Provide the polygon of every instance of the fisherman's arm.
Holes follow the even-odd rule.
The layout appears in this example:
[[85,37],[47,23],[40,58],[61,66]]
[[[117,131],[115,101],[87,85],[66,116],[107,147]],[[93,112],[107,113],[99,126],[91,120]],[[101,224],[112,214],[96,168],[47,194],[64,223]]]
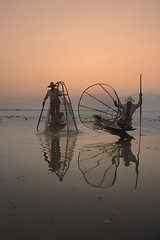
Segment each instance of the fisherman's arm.
[[136,109],[140,107],[142,104],[142,93],[140,93],[139,96],[139,100],[137,104],[136,105]]

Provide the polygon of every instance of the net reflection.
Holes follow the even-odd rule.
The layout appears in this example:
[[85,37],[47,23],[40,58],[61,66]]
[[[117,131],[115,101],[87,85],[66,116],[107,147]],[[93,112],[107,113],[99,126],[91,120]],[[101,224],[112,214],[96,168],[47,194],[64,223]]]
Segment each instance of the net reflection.
[[120,137],[118,141],[111,143],[103,144],[105,143],[93,144],[87,145],[82,148],[79,154],[78,161],[78,166],[83,175],[86,182],[90,185],[99,188],[108,188],[114,185],[117,179],[117,170],[121,163],[126,167],[128,167],[132,164],[135,164],[136,182],[135,186],[137,186],[139,162],[138,158],[133,154],[131,146],[131,142],[133,137],[127,134]]
[[76,134],[68,134],[64,136],[56,135],[43,135],[40,140],[41,144],[41,149],[43,153],[44,159],[48,164],[49,170],[55,173],[61,182],[62,181],[63,181],[64,176],[68,170],[70,166],[70,162],[72,159],[75,148],[77,136]]

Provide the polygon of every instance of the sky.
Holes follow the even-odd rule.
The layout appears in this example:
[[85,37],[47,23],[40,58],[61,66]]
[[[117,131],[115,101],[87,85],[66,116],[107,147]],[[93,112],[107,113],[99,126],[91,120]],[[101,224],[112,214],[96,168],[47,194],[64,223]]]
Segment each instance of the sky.
[[1,82],[0,94],[1,98],[32,96],[43,97],[46,93],[48,84],[51,82],[64,81],[69,91],[70,95],[80,95],[88,86],[99,82],[109,84],[116,90],[118,94],[130,94],[139,92],[139,77],[142,73],[143,92],[147,92],[160,93],[160,16],[160,0],[4,0],[0,0],[0,27],[1,31],[0,52],[0,84]]

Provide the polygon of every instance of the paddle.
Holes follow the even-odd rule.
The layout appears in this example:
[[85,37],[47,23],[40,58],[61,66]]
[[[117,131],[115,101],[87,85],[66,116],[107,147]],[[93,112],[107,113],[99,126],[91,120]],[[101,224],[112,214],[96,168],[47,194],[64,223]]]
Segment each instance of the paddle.
[[40,122],[43,111],[44,107],[45,104],[43,104],[39,118],[36,129],[37,129],[38,132],[38,129]]

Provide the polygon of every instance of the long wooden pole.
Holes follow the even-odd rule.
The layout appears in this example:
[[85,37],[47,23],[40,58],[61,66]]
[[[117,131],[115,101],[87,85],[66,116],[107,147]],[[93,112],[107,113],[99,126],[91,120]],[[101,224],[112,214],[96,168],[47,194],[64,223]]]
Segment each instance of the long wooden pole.
[[[142,98],[142,74],[140,74],[140,94],[141,96],[140,97]],[[141,134],[141,122],[142,108],[142,103],[140,106],[140,136]]]
[[38,132],[38,129],[40,122],[43,111],[44,107],[44,104],[43,104],[39,118],[36,129],[37,129]]
[[[142,74],[140,74],[140,81],[139,86],[140,96],[142,99]],[[141,102],[140,109],[140,137],[141,135],[141,129],[142,115],[142,104]]]
[[[142,108],[142,103],[140,106],[140,126],[139,141],[139,147],[137,157],[136,172],[137,174],[135,187],[136,189],[138,182],[139,168],[140,153],[141,139],[141,122]],[[142,99],[142,74],[140,74],[140,96]]]

